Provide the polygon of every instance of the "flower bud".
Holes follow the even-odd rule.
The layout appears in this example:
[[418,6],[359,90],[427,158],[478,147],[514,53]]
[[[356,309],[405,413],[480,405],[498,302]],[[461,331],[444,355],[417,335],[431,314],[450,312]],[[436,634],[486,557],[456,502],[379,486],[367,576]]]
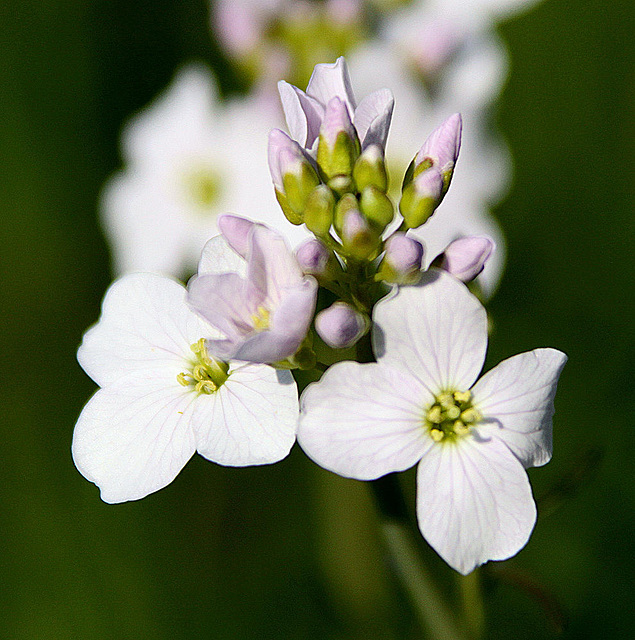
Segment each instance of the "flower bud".
[[365,149],[357,160],[353,168],[353,177],[358,190],[361,192],[368,186],[373,186],[385,193],[388,187],[388,178],[386,170],[383,149],[377,144],[372,144]]
[[461,114],[455,113],[444,121],[426,140],[415,157],[414,161],[415,167],[415,178],[420,172],[419,167],[424,166],[428,162],[439,170],[445,179],[445,174],[449,172],[451,177],[460,149],[462,125]]
[[366,332],[370,324],[368,317],[361,313],[345,302],[337,302],[316,314],[315,323],[316,331],[325,343],[334,348],[344,348],[354,345]]
[[372,259],[377,255],[380,243],[380,234],[370,226],[369,222],[364,217],[359,210],[355,208],[350,210],[344,215],[341,236],[344,249],[349,255],[359,260]]
[[310,193],[306,201],[303,218],[307,228],[319,237],[328,234],[333,220],[335,205],[335,197],[327,185],[320,184]]
[[494,242],[490,238],[483,236],[471,236],[458,239],[449,244],[443,252],[433,260],[432,265],[440,268],[450,273],[460,280],[466,283],[471,281],[481,273],[487,260],[495,248]]
[[334,271],[336,267],[334,263],[335,259],[332,253],[323,242],[315,238],[311,238],[302,243],[296,250],[296,258],[300,267],[305,274],[313,275],[319,278],[329,279],[329,277]]
[[284,132],[275,129],[270,132],[268,152],[270,171],[278,200],[285,213],[290,209],[295,219],[291,221],[298,225],[297,219],[302,217],[307,198],[311,192],[320,182],[319,178],[307,155],[297,142],[288,137]]
[[353,209],[359,210],[359,204],[357,199],[352,193],[347,193],[341,197],[336,206],[333,224],[338,234],[342,237],[342,231],[344,222],[344,218],[347,212]]
[[320,131],[317,152],[317,161],[321,170],[328,179],[339,175],[350,176],[355,162],[360,154],[360,144],[357,133],[353,125],[345,102],[338,97],[333,97],[327,104]]
[[424,248],[421,242],[402,233],[396,233],[386,241],[384,257],[377,273],[376,279],[380,279],[390,283],[399,284],[413,284],[419,281],[424,253]]
[[443,186],[443,178],[439,171],[433,168],[429,168],[409,183],[403,190],[399,206],[400,211],[408,228],[416,228],[424,224],[441,202]]
[[369,185],[362,191],[360,199],[360,207],[362,212],[372,225],[377,229],[379,233],[383,232],[385,228],[394,219],[394,209],[393,204],[389,197],[375,186]]

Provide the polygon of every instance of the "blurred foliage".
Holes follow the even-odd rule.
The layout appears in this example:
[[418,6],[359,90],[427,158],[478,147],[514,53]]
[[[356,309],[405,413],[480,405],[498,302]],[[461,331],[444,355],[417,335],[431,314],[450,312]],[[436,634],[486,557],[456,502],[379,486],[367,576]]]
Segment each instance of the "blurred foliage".
[[[407,604],[393,583],[373,526],[375,514],[365,484],[340,479],[314,467],[297,448],[283,463],[263,468],[225,469],[195,457],[171,486],[137,503],[108,506],[74,468],[69,450],[75,418],[95,387],[74,361],[82,332],[98,318],[100,300],[110,280],[107,251],[95,217],[100,184],[118,164],[117,137],[123,121],[165,87],[177,66],[190,57],[206,58],[218,72],[223,92],[240,89],[208,32],[207,8],[203,1],[5,0],[0,9],[0,310],[0,341],[3,462],[0,466],[0,637],[15,640],[51,639],[330,638],[420,638]],[[546,468],[530,471],[536,495],[549,501],[529,545],[515,559],[484,572],[491,639],[554,638],[566,617],[569,626],[560,638],[635,638],[632,602],[635,514],[635,435],[633,431],[633,142],[635,138],[634,10],[631,0],[550,0],[500,27],[512,56],[512,72],[496,117],[516,157],[516,181],[511,195],[496,210],[509,242],[509,261],[504,280],[490,308],[496,323],[488,363],[539,346],[555,346],[570,354],[557,397],[554,459]],[[430,552],[431,566],[443,571],[441,562]],[[412,476],[406,473],[404,483],[412,491]]]

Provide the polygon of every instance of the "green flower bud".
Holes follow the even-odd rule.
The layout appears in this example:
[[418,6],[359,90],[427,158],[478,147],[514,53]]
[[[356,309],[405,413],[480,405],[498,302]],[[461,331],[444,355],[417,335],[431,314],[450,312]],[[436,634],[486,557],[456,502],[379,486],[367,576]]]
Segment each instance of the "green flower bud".
[[360,207],[363,214],[376,229],[381,233],[394,218],[394,210],[393,203],[387,195],[375,186],[369,185],[362,191],[360,199]]
[[441,201],[443,185],[443,177],[436,169],[430,168],[415,178],[404,188],[399,205],[400,211],[408,228],[417,228],[427,221]]
[[357,199],[353,194],[349,193],[342,196],[336,206],[333,224],[338,234],[342,237],[342,231],[344,223],[344,216],[351,210],[359,210],[359,204]]
[[373,186],[385,193],[388,187],[388,176],[386,170],[383,151],[381,147],[376,144],[372,144],[364,150],[356,162],[353,169],[353,175],[358,191],[362,191],[369,186]]
[[288,203],[287,198],[284,193],[276,188],[275,191],[276,198],[284,214],[288,221],[295,225],[299,225],[303,223],[302,217],[297,215],[291,208]]
[[360,154],[360,144],[357,133],[353,125],[345,103],[339,97],[334,97],[328,102],[320,131],[317,152],[317,162],[320,169],[327,179],[340,175],[351,176],[355,162]]
[[328,235],[333,219],[335,207],[335,198],[330,188],[324,184],[320,184],[310,193],[306,201],[303,219],[308,229],[314,233],[317,237]]

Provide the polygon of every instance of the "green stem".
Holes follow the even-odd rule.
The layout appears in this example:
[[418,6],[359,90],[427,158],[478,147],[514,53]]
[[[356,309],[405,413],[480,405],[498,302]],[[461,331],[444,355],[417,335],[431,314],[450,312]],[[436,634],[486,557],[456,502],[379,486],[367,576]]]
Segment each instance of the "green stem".
[[469,574],[465,576],[457,574],[457,581],[465,626],[470,636],[474,640],[479,640],[483,638],[485,627],[485,614],[482,594],[481,575],[479,569],[476,569]]
[[383,535],[392,558],[397,572],[419,622],[430,638],[436,640],[467,640],[466,636],[462,633],[451,610],[447,606],[442,596],[420,558],[416,542],[409,526],[402,522],[395,520],[386,520],[382,526]]

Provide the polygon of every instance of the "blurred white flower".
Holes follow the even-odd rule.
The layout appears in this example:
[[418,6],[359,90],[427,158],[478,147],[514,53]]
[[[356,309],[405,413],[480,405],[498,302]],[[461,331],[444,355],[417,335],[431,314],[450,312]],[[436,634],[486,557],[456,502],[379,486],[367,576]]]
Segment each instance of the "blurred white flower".
[[100,487],[102,500],[113,503],[139,499],[164,487],[172,481],[195,452],[216,463],[231,466],[259,465],[276,462],[285,457],[294,443],[298,413],[297,387],[289,371],[275,371],[269,366],[216,360],[207,353],[205,339],[219,334],[190,310],[185,301],[186,291],[182,285],[164,276],[143,273],[126,275],[111,286],[105,297],[100,321],[86,333],[78,353],[78,360],[88,375],[101,387],[84,407],[75,428],[72,447],[73,459],[81,474]]
[[484,562],[509,558],[525,545],[535,524],[536,510],[525,468],[545,464],[551,458],[553,402],[556,386],[567,356],[554,349],[538,349],[507,359],[476,381],[484,361],[487,343],[487,318],[484,308],[462,283],[443,271],[432,269],[423,275],[418,285],[401,287],[397,293],[379,302],[374,309],[372,334],[376,363],[341,362],[330,367],[319,382],[309,386],[302,395],[298,442],[311,458],[327,469],[347,477],[369,480],[417,465],[417,518],[422,535],[448,564],[465,575]]
[[293,244],[307,237],[306,232],[289,224],[280,211],[271,183],[267,161],[267,136],[270,129],[280,123],[278,106],[259,96],[220,102],[210,71],[202,65],[191,65],[180,71],[164,94],[130,121],[122,135],[123,170],[113,175],[104,188],[101,205],[103,224],[112,248],[114,270],[118,273],[140,270],[155,271],[179,276],[194,269],[205,241],[218,232],[217,219],[219,214],[231,212],[246,215],[280,230]]

